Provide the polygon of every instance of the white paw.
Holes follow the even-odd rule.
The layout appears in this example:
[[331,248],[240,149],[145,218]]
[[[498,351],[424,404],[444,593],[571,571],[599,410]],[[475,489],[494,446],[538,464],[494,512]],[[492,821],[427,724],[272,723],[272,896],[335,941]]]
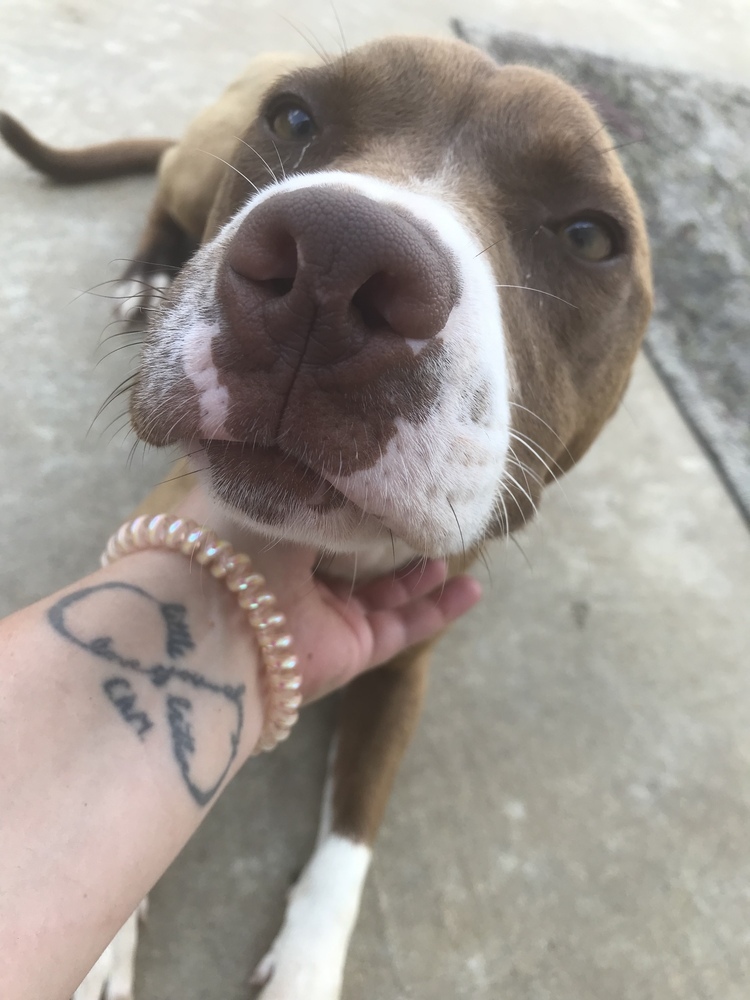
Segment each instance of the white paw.
[[118,301],[115,312],[117,318],[129,322],[139,322],[148,316],[149,312],[159,306],[164,296],[164,292],[170,287],[174,274],[164,270],[144,270],[121,279],[115,287],[115,297]]
[[257,1000],[339,1000],[348,945],[358,912],[361,894],[371,855],[369,847],[330,833],[316,850],[297,884],[292,891],[283,926],[272,947],[259,964],[251,980],[253,985],[266,985]]
[[256,968],[251,980],[252,985],[266,985],[259,995],[258,1000],[339,1000],[341,990],[346,950],[335,937],[326,939],[324,934],[313,934],[301,927],[295,929],[285,926],[272,947]]
[[73,1000],[133,1000],[133,990],[139,919],[145,919],[148,899],[144,899],[109,944],[73,996]]

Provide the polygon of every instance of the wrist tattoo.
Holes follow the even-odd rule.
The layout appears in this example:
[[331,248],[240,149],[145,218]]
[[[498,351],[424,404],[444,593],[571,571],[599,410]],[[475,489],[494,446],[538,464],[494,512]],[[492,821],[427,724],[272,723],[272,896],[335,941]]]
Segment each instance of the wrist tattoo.
[[[48,610],[47,620],[59,636],[96,657],[106,665],[108,674],[101,686],[102,692],[124,722],[133,729],[140,741],[161,729],[167,735],[173,756],[188,792],[199,806],[206,806],[218,791],[236,756],[243,728],[243,700],[245,685],[216,684],[203,674],[184,665],[195,647],[187,621],[187,610],[183,604],[162,602],[138,586],[120,582],[110,582],[81,589],[65,596]],[[98,594],[120,591],[131,600],[128,612],[133,634],[152,625],[156,614],[163,635],[166,660],[148,663],[128,652],[129,641],[92,632],[91,620],[96,621],[95,604]],[[150,687],[162,692],[161,722],[142,707]],[[211,746],[207,750],[202,739],[209,729]]]

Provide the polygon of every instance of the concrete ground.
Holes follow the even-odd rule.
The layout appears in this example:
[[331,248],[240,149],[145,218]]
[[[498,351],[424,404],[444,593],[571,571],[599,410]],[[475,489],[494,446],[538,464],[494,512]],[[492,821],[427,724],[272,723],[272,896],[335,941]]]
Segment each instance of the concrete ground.
[[[347,971],[345,1000],[604,1000],[746,1000],[750,986],[750,620],[750,539],[737,513],[652,372],[642,360],[624,405],[586,460],[547,499],[542,518],[514,545],[492,551],[486,601],[442,645],[423,724],[405,762],[381,837]],[[47,186],[0,150],[0,383],[2,548],[0,598],[7,612],[90,569],[108,532],[165,470],[165,457],[138,451],[128,466],[129,439],[117,431],[117,405],[88,430],[98,405],[130,368],[122,352],[95,367],[109,303],[78,293],[118,273],[112,260],[130,253],[152,188],[146,179],[68,190]],[[0,8],[0,102],[52,140],[75,143],[134,133],[173,133],[254,53],[267,47],[304,48],[299,31],[335,50],[340,32],[329,0],[281,3],[184,0],[180,3],[7,0]],[[245,978],[270,941],[282,914],[285,889],[312,846],[331,716],[330,703],[308,711],[289,745],[246,768],[155,891],[139,964],[140,1000],[232,1000],[247,996]],[[472,7],[447,0],[382,0],[377,4],[336,2],[347,44],[394,31],[445,33],[454,14],[663,65],[750,81],[750,7],[742,0],[615,0],[477,0]]]

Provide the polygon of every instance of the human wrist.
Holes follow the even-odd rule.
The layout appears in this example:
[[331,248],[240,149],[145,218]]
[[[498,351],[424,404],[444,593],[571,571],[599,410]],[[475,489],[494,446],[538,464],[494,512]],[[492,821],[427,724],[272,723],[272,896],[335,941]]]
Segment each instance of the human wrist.
[[277,608],[275,596],[269,592],[264,574],[258,572],[247,554],[235,550],[229,541],[221,539],[203,523],[188,518],[159,513],[155,516],[143,515],[123,524],[110,538],[102,556],[102,564],[106,566],[134,552],[153,549],[181,553],[199,566],[208,568],[211,576],[222,581],[235,597],[243,616],[257,638],[263,670],[262,682],[265,722],[254,752],[268,751],[287,738],[297,720],[302,698],[302,678],[298,670],[298,659],[292,648],[293,640],[287,629],[286,616]]
[[[137,684],[151,707],[150,717],[161,715],[175,737],[175,710],[190,702],[190,713],[216,715],[218,724],[216,731],[198,719],[184,718],[178,728],[191,730],[196,742],[192,756],[212,759],[223,753],[229,762],[222,787],[254,750],[263,727],[262,665],[257,642],[232,593],[204,567],[175,552],[148,549],[137,551],[98,572],[97,584],[118,583],[144,590],[162,608],[172,609],[172,621],[186,633],[186,643],[170,646],[164,613],[150,619],[150,627],[141,633],[135,654],[124,658],[137,660],[143,670],[150,671],[151,685]],[[124,680],[133,680],[125,668]],[[172,705],[172,720],[167,716]]]

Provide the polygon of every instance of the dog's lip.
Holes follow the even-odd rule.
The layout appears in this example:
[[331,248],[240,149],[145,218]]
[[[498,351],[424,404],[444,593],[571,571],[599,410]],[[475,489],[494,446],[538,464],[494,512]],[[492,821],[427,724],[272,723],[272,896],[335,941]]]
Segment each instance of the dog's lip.
[[270,480],[297,499],[303,499],[309,507],[337,507],[348,501],[345,496],[337,490],[329,480],[279,445],[263,446],[247,441],[236,440],[223,438],[200,439],[199,443],[213,469],[257,480]]

